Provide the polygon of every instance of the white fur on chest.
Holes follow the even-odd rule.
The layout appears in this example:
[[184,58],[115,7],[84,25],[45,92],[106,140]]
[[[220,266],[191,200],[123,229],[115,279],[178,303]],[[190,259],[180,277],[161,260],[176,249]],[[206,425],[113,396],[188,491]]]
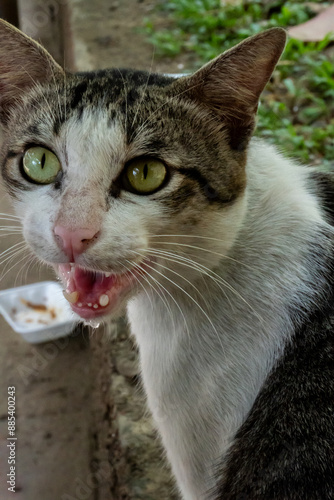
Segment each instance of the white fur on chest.
[[[321,240],[319,229],[326,226],[314,196],[307,191],[305,171],[282,158],[271,148],[255,142],[250,150],[248,166],[248,209],[238,238],[227,259],[223,259],[214,271],[229,284],[223,288],[206,276],[197,288],[204,291],[202,296],[188,287],[184,287],[199,303],[199,307],[184,293],[177,288],[173,293],[173,299],[166,293],[164,301],[154,292],[149,297],[143,292],[129,303],[128,312],[132,331],[139,345],[143,380],[148,402],[185,500],[201,500],[206,498],[206,492],[214,486],[213,472],[251,408],[262,385],[293,331],[287,306],[308,305],[316,293],[309,284],[316,280],[319,267],[316,261],[309,263],[308,244]],[[218,237],[213,227],[212,234]]]

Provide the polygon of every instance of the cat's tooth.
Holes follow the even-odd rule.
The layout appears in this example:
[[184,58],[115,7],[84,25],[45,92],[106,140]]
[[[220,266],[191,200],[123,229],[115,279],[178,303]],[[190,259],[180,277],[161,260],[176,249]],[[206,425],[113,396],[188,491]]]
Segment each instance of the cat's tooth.
[[99,299],[99,303],[101,307],[106,307],[109,303],[109,299],[108,295],[104,294],[102,294]]
[[71,293],[69,293],[64,290],[63,289],[63,294],[66,300],[72,304],[75,304],[78,300],[79,295],[77,291],[75,291]]
[[110,272],[106,273],[105,274],[105,275],[107,278],[111,276],[112,273]]
[[99,305],[95,304],[94,303],[93,308],[97,309],[99,307],[97,306]]
[[89,307],[92,307],[92,303],[87,303],[88,308]]

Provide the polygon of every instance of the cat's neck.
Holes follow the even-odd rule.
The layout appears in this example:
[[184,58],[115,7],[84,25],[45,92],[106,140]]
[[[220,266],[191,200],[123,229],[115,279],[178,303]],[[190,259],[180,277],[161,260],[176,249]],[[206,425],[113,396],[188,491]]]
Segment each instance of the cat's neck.
[[[271,148],[253,140],[249,153],[248,165],[247,210],[239,235],[227,259],[223,259],[214,271],[216,279],[204,274],[198,283],[197,290],[184,286],[187,294],[176,288],[171,295],[141,293],[129,306],[129,315],[132,329],[140,347],[143,376],[148,396],[148,402],[158,424],[172,463],[180,452],[184,443],[197,443],[188,438],[186,430],[207,434],[207,429],[200,427],[200,422],[212,422],[206,427],[211,429],[206,438],[206,450],[193,450],[193,456],[200,456],[197,469],[199,481],[193,478],[199,487],[204,473],[200,469],[208,466],[205,458],[221,455],[249,411],[267,375],[282,352],[302,313],[316,299],[317,291],[312,285],[316,283],[321,291],[321,265],[316,257],[328,251],[328,241],[323,234],[329,230],[316,198],[312,195],[306,170],[282,158]],[[182,403],[198,409],[199,417],[178,415],[178,405]],[[180,463],[173,466],[176,475],[186,475]],[[212,429],[216,422],[220,422],[216,436]],[[173,422],[173,430],[169,428],[169,416]],[[179,441],[173,443],[173,432]],[[175,429],[182,428],[180,435]]]

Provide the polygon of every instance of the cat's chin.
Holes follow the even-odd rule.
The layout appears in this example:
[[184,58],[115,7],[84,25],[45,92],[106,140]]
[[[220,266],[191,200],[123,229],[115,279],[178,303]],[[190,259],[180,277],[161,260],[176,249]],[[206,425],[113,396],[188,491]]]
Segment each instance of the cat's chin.
[[140,272],[133,270],[120,274],[98,272],[89,270],[74,264],[61,264],[56,266],[56,271],[63,282],[65,289],[63,292],[65,297],[70,304],[73,311],[85,320],[89,320],[117,314],[131,294],[132,290],[136,289],[136,284],[144,271],[143,265]]

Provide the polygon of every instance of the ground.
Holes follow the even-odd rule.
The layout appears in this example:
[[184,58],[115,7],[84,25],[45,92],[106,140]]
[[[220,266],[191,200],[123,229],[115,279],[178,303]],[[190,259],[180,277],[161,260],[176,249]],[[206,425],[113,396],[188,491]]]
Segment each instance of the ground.
[[154,23],[157,28],[166,26],[166,16],[156,8],[160,0],[122,0],[116,1],[99,0],[92,2],[88,0],[74,0],[73,3],[81,5],[82,9],[76,9],[73,24],[76,35],[74,43],[76,67],[88,69],[115,67],[131,67],[140,69],[171,73],[179,73],[186,65],[187,57],[181,56],[174,58],[158,59],[155,55],[155,48],[149,44],[143,31],[145,24],[145,19],[149,17]]

